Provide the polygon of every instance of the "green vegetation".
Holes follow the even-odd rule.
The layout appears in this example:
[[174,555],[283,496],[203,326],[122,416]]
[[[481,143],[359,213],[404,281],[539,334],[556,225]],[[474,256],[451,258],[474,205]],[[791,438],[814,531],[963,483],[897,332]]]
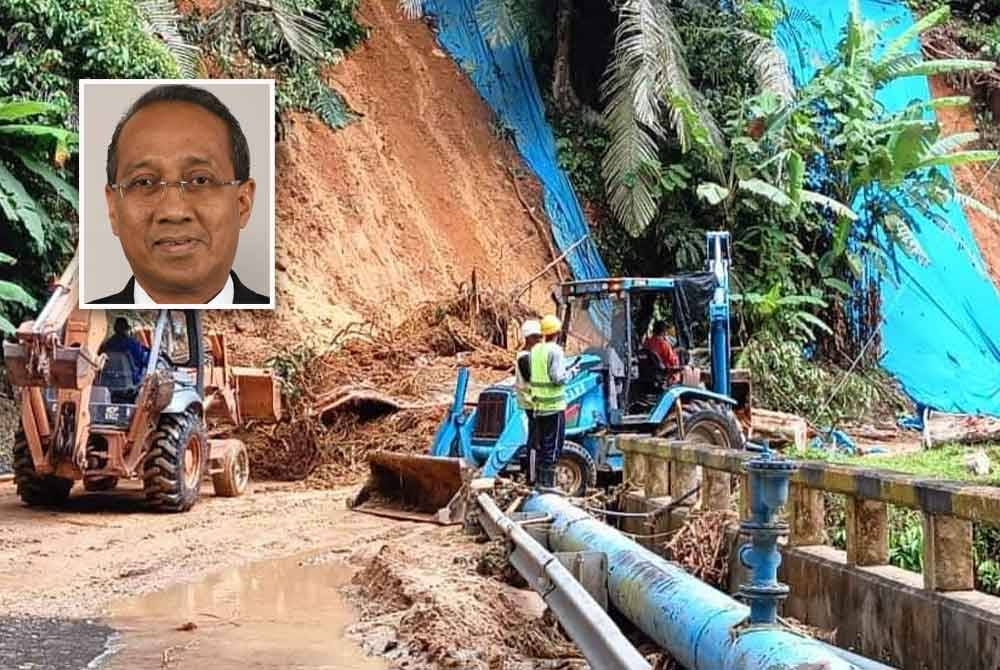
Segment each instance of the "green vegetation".
[[[54,0],[0,0],[0,25],[5,26],[5,37],[0,42],[0,331],[9,332],[35,309],[46,294],[49,280],[60,273],[76,245],[77,170],[75,125],[78,78],[148,78],[176,76],[182,71],[171,44],[171,14],[163,12],[162,1],[92,0],[68,4]],[[153,38],[149,32],[155,26],[162,39]]]
[[0,102],[0,223],[4,232],[0,245],[0,265],[14,272],[10,280],[0,279],[0,333],[14,331],[17,323],[27,310],[36,307],[35,295],[42,295],[44,287],[39,285],[39,274],[47,270],[49,261],[68,253],[69,225],[64,219],[77,207],[77,190],[70,185],[65,164],[77,147],[77,134],[58,126],[47,123],[47,119],[58,117],[58,110],[53,104],[23,101],[19,102]]
[[44,101],[53,104],[62,118],[72,119],[76,104],[77,79],[86,78],[162,78],[179,76],[180,68],[164,42],[150,36],[147,30],[151,25],[141,7],[155,8],[159,3],[137,3],[130,0],[91,0],[69,3],[58,0],[0,0],[0,24],[5,27],[5,38],[0,43],[0,99],[12,97]]
[[[945,445],[931,449],[896,455],[855,456],[821,450],[810,449],[800,452],[793,452],[788,455],[798,459],[825,461],[900,472],[924,477],[1000,486],[1000,445],[988,445],[984,447],[970,447],[958,445]],[[990,474],[982,477],[972,474],[964,464],[964,458],[980,448],[984,450],[994,465]]]
[[[888,509],[889,525],[889,561],[891,565],[919,573],[923,567],[923,517],[919,511],[889,505]],[[1000,595],[1000,527],[974,524],[973,546],[976,584],[977,589],[995,595]],[[846,530],[845,501],[843,496],[829,494],[825,496],[826,510],[826,527],[829,543],[842,550],[846,548]]]
[[[622,4],[607,62],[599,125],[586,105],[560,103],[555,83],[548,107],[562,162],[595,220],[594,237],[613,274],[662,275],[701,267],[703,231],[724,228],[732,233],[736,317],[734,339],[746,349],[739,363],[753,369],[756,401],[772,408],[800,412],[821,426],[859,418],[874,411],[903,411],[906,405],[887,376],[877,371],[880,289],[864,268],[885,270],[891,257],[901,253],[928,262],[914,232],[921,217],[951,232],[939,206],[954,198],[995,218],[996,213],[956,191],[944,174],[945,167],[996,159],[997,153],[965,148],[978,140],[971,132],[944,138],[937,123],[923,118],[927,108],[968,103],[963,97],[916,105],[890,114],[875,99],[876,92],[896,79],[910,75],[988,70],[993,62],[972,60],[924,62],[904,51],[912,38],[948,20],[948,8],[937,9],[892,43],[881,40],[882,27],[864,21],[855,2],[834,60],[798,91],[790,90],[785,63],[769,41],[778,22],[787,21],[794,32],[815,29],[809,16],[790,13],[780,1],[738,2],[728,12],[691,3],[662,6],[636,0]],[[538,53],[540,74],[558,70],[558,53]],[[519,17],[533,14],[522,9],[506,25],[516,33]]]
[[277,109],[279,113],[296,110],[311,111],[333,128],[344,127],[353,117],[340,95],[322,79],[322,68],[343,58],[345,51],[355,46],[366,37],[367,31],[354,18],[357,0],[280,0],[266,4],[245,0],[235,0],[207,17],[194,14],[181,25],[186,39],[203,48],[215,76],[238,78],[275,78],[277,82]]

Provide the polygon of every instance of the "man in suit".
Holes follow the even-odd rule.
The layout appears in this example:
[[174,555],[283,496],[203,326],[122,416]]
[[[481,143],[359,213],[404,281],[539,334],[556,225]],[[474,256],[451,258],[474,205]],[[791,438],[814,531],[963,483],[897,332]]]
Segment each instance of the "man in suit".
[[147,306],[170,304],[197,304],[209,307],[269,303],[268,297],[247,288],[232,270],[240,233],[249,222],[255,191],[255,182],[250,176],[250,156],[246,137],[232,112],[211,92],[190,85],[158,85],[135,101],[115,129],[107,152],[105,196],[112,230],[119,240],[133,273],[123,290],[90,303]]

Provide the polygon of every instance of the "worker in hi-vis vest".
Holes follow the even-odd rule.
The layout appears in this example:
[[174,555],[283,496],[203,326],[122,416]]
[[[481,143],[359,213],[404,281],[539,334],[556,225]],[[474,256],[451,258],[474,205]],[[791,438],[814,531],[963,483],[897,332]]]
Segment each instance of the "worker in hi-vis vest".
[[530,354],[530,383],[535,427],[533,433],[538,444],[539,458],[538,486],[541,490],[556,492],[556,465],[560,457],[565,435],[565,412],[566,407],[565,386],[571,377],[571,372],[566,370],[564,353],[556,340],[563,327],[559,317],[548,315],[541,320],[541,332],[544,339],[533,347]]
[[529,485],[534,486],[537,480],[537,446],[534,430],[534,425],[533,407],[530,384],[530,354],[532,347],[542,340],[541,323],[535,319],[524,321],[522,328],[523,345],[517,355],[515,367],[515,387],[518,406],[525,412],[528,427],[526,444],[527,452],[527,473]]

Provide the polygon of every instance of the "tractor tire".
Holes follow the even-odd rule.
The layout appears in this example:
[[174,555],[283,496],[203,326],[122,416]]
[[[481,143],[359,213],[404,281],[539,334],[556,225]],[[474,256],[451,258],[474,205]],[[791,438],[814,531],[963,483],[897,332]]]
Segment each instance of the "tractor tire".
[[207,466],[208,444],[200,418],[195,412],[189,410],[179,414],[161,414],[157,427],[152,436],[150,450],[144,459],[143,470],[143,486],[147,501],[157,509],[166,512],[183,512],[189,510],[199,498],[201,481]]
[[40,476],[36,474],[29,447],[24,433],[20,431],[16,434],[12,452],[14,476],[18,496],[27,506],[57,506],[63,504],[67,499],[74,484],[73,480],[51,475]]
[[[713,402],[702,400],[693,400],[682,405],[683,419],[683,440],[714,446],[724,449],[742,449],[745,441],[737,419],[732,410]],[[654,432],[654,436],[677,439],[682,439],[677,420],[676,412],[672,410]]]
[[217,473],[212,475],[213,488],[216,496],[223,497],[237,497],[245,493],[249,485],[249,456],[246,446],[241,443],[236,447],[229,449],[224,460],[222,472]]
[[588,488],[593,488],[596,484],[597,468],[593,458],[582,446],[574,442],[566,441],[556,465],[555,485],[567,495],[573,497],[584,496]]
[[84,489],[89,492],[101,492],[114,490],[117,486],[119,481],[119,477],[109,476],[101,476],[101,477],[84,478]]

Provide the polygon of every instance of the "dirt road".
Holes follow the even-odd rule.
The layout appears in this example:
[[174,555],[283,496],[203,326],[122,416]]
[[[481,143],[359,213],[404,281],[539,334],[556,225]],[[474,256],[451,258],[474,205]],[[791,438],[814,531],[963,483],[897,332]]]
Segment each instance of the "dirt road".
[[408,525],[350,512],[345,505],[350,489],[306,490],[297,485],[255,483],[252,495],[234,499],[216,498],[207,490],[200,502],[188,514],[160,514],[144,510],[140,488],[131,483],[123,485],[128,494],[75,494],[60,511],[26,508],[19,502],[12,482],[0,483],[0,614],[51,617],[91,617],[100,615],[112,601],[165,588],[173,583],[193,581],[211,572],[260,559],[283,557],[318,548],[347,549],[407,530]]
[[[461,528],[396,521],[350,512],[345,503],[353,489],[311,490],[296,484],[255,483],[251,495],[234,499],[215,498],[208,492],[190,513],[175,515],[155,514],[144,509],[140,488],[132,482],[115,494],[75,494],[61,510],[28,509],[18,501],[12,482],[0,484],[0,667],[62,669],[156,667],[169,669],[213,667],[310,670],[329,667],[425,669],[455,666],[470,670],[586,667],[575,649],[543,614],[544,604],[534,591],[515,588],[495,578],[496,569],[483,570],[485,556],[496,558],[497,548],[463,534]],[[355,643],[338,640],[347,633]]]

